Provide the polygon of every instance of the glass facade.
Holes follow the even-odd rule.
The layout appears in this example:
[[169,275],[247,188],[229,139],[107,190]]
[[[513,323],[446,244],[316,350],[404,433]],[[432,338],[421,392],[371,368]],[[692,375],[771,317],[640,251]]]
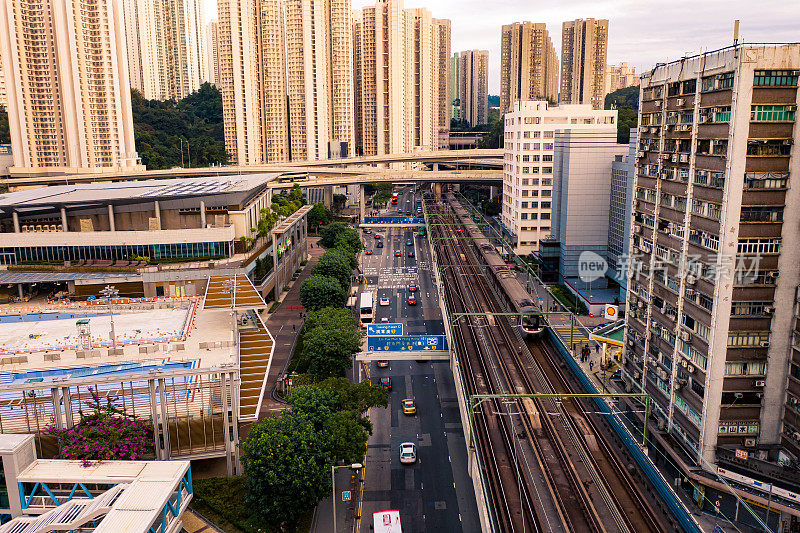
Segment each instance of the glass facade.
[[0,264],[15,264],[28,261],[41,262],[52,262],[90,260],[128,260],[133,256],[141,256],[153,259],[171,259],[198,258],[215,256],[230,257],[233,252],[233,242],[203,242],[196,243],[102,246],[61,246],[39,247],[6,247],[0,248]]

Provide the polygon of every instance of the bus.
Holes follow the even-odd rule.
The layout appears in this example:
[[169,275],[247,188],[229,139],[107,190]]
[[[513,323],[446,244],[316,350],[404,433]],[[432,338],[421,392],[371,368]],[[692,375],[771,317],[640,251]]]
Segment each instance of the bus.
[[372,322],[374,317],[373,294],[370,292],[363,292],[360,297],[359,306],[359,313],[361,324],[367,324]]
[[402,529],[399,512],[398,510],[385,510],[381,511],[373,512],[373,531],[376,533],[402,533]]
[[393,192],[392,195],[391,205],[397,205],[398,203],[399,197],[399,193],[397,192]]
[[427,232],[427,228],[424,226],[422,226],[418,228],[418,230],[417,235],[420,237],[425,237]]

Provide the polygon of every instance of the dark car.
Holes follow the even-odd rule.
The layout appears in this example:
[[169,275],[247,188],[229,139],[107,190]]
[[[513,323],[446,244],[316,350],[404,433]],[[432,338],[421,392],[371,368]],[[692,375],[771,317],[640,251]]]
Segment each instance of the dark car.
[[373,255],[373,250],[369,249],[366,249],[365,252],[366,255]]
[[412,283],[408,285],[408,290],[409,292],[413,292],[417,291],[419,287],[414,283]]
[[380,385],[381,387],[390,391],[392,390],[392,386],[391,379],[388,377],[383,377],[381,378],[380,379]]
[[376,248],[382,248],[384,247],[383,242],[379,240],[376,244]]
[[389,361],[387,360],[379,360],[377,363],[377,367],[380,368],[388,368],[389,366]]
[[416,305],[417,303],[416,297],[412,295],[408,297],[408,305]]
[[411,211],[409,210],[408,209],[405,213],[406,216],[410,216],[411,215]]

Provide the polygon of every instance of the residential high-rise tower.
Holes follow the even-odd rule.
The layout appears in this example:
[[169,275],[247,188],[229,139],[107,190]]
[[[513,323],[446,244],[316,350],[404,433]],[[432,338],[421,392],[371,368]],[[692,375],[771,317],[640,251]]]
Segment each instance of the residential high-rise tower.
[[354,149],[353,108],[353,80],[351,4],[350,0],[286,0],[286,41],[290,137],[291,141],[290,151],[292,160],[310,160],[327,159],[331,142],[346,143],[349,151]]
[[548,100],[555,102],[558,97],[558,57],[545,24],[538,23],[522,22],[502,26],[501,45],[501,101],[500,108],[503,113],[511,111],[515,101],[534,100]]
[[461,117],[472,126],[488,123],[488,79],[489,51],[485,50],[472,50],[459,52],[461,77],[460,75],[459,97],[461,104]]
[[573,104],[590,103],[596,109],[602,109],[604,105],[608,37],[609,21],[590,18],[564,22],[562,26],[562,42],[560,102]]
[[[623,366],[630,388],[644,390],[653,397],[656,426],[681,444],[693,462],[712,472],[720,459],[730,462],[739,449],[776,464],[781,452],[800,458],[800,327],[797,288],[800,284],[800,248],[795,246],[800,224],[800,188],[792,184],[800,175],[800,143],[797,120],[800,44],[770,46],[738,45],[657,66],[641,78],[638,146],[634,192],[626,319],[627,335]],[[749,476],[761,479],[766,467]],[[736,461],[747,469],[749,461]]]
[[121,0],[124,8],[128,61],[131,86],[141,92],[145,98],[164,100],[170,99],[179,100],[197,89],[202,82],[204,58],[203,46],[204,40],[200,0]]
[[208,23],[205,32],[205,68],[204,81],[207,81],[215,86],[219,81],[219,60],[218,37],[218,24],[217,20],[213,20]]
[[220,62],[218,87],[222,91],[224,125],[226,148],[233,162],[241,165],[288,161],[289,151],[283,10],[281,0],[218,0],[219,27],[218,40]]
[[356,142],[365,155],[373,155],[408,152],[416,148],[435,149],[442,146],[449,130],[450,108],[449,68],[450,58],[450,36],[449,21],[433,19],[427,9],[403,9],[402,0],[379,0],[375,6],[365,7],[357,16],[355,42],[360,45],[354,56],[359,60],[354,70],[359,75],[356,92],[359,96],[356,106],[360,113],[360,137]]
[[114,0],[85,0],[79,3],[66,0],[5,0],[0,11],[0,46],[3,51],[3,66],[8,102],[8,117],[13,149],[15,171],[30,173],[64,173],[135,166],[139,164],[134,142],[124,22],[121,4]]
[[638,84],[638,79],[635,67],[630,67],[625,61],[617,65],[607,65],[606,70],[606,86],[605,93],[607,94],[623,88],[633,86]]

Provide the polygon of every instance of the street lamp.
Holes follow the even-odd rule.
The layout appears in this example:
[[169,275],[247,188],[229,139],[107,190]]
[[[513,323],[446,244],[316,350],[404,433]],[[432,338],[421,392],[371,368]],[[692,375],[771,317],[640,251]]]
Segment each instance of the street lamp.
[[109,310],[111,325],[111,335],[113,347],[115,350],[117,346],[116,341],[114,318],[113,312],[112,301],[119,296],[119,290],[112,285],[108,285],[100,291],[100,294],[104,296],[108,300]]
[[333,527],[333,533],[336,533],[337,522],[336,519],[336,503],[335,480],[335,470],[341,468],[349,468],[352,470],[357,471],[363,468],[363,465],[360,463],[353,463],[349,465],[342,465],[338,466],[334,465],[331,466],[332,494]]

